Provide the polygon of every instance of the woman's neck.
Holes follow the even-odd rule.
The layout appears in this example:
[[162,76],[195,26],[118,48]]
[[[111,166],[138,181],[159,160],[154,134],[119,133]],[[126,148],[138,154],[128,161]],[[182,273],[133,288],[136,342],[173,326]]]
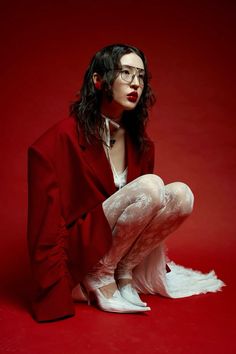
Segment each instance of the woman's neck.
[[106,112],[102,111],[101,113],[103,117],[109,118],[110,119],[118,124],[120,124],[122,116],[123,115],[115,115],[105,111]]
[[105,102],[102,102],[101,109],[101,115],[102,113],[105,117],[109,118],[117,123],[120,123],[122,117],[123,111],[121,108],[122,107],[115,107],[109,103]]

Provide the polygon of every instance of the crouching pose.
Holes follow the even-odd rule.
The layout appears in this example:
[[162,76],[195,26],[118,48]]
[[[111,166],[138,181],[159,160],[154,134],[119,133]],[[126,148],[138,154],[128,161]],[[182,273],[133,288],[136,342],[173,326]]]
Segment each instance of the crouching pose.
[[190,189],[185,183],[175,182],[165,185],[161,177],[154,174],[154,145],[147,135],[145,130],[148,117],[148,109],[154,104],[155,100],[149,84],[149,76],[146,59],[142,51],[134,47],[121,44],[107,46],[95,54],[85,74],[84,81],[77,100],[71,106],[71,117],[59,122],[38,139],[29,149],[29,196],[28,241],[32,267],[33,281],[32,308],[34,316],[38,321],[52,320],[74,315],[74,301],[86,300],[90,303],[95,302],[101,310],[112,312],[127,313],[145,312],[150,310],[147,304],[141,300],[140,293],[158,293],[165,296],[178,297],[219,290],[223,284],[212,272],[206,275],[177,266],[166,264],[163,242],[192,212],[194,198]]

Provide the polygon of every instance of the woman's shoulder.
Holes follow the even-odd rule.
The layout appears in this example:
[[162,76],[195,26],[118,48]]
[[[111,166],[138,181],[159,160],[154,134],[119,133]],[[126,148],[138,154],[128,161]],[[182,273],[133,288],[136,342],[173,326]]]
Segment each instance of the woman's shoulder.
[[55,145],[56,142],[58,142],[62,141],[67,138],[72,139],[78,139],[78,134],[77,123],[75,119],[71,117],[69,117],[58,122],[49,128],[41,135],[39,137],[36,141],[32,143],[31,147],[38,149],[43,149],[43,150],[51,147]]

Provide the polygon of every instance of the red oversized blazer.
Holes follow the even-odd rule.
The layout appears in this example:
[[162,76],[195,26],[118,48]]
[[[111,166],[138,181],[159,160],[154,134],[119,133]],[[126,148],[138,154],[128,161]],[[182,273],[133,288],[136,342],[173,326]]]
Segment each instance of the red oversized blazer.
[[[34,318],[38,321],[54,320],[74,315],[74,306],[71,294],[72,289],[106,252],[111,244],[112,234],[102,208],[103,201],[116,191],[110,166],[105,154],[101,141],[89,144],[82,133],[78,133],[77,124],[74,118],[68,118],[58,123],[51,128],[29,147],[28,160],[28,242],[32,271],[32,310]],[[154,147],[152,142],[148,141],[148,148],[141,154],[137,153],[131,140],[126,133],[126,164],[128,168],[128,182],[146,173],[153,173],[154,157]]]

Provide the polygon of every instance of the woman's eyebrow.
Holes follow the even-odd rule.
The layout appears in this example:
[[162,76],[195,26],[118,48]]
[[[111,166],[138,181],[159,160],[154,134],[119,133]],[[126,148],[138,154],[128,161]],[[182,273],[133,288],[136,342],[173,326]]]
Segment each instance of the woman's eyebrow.
[[121,65],[123,69],[125,67],[129,68],[133,68],[143,72],[145,72],[145,69],[133,66],[125,64]]

